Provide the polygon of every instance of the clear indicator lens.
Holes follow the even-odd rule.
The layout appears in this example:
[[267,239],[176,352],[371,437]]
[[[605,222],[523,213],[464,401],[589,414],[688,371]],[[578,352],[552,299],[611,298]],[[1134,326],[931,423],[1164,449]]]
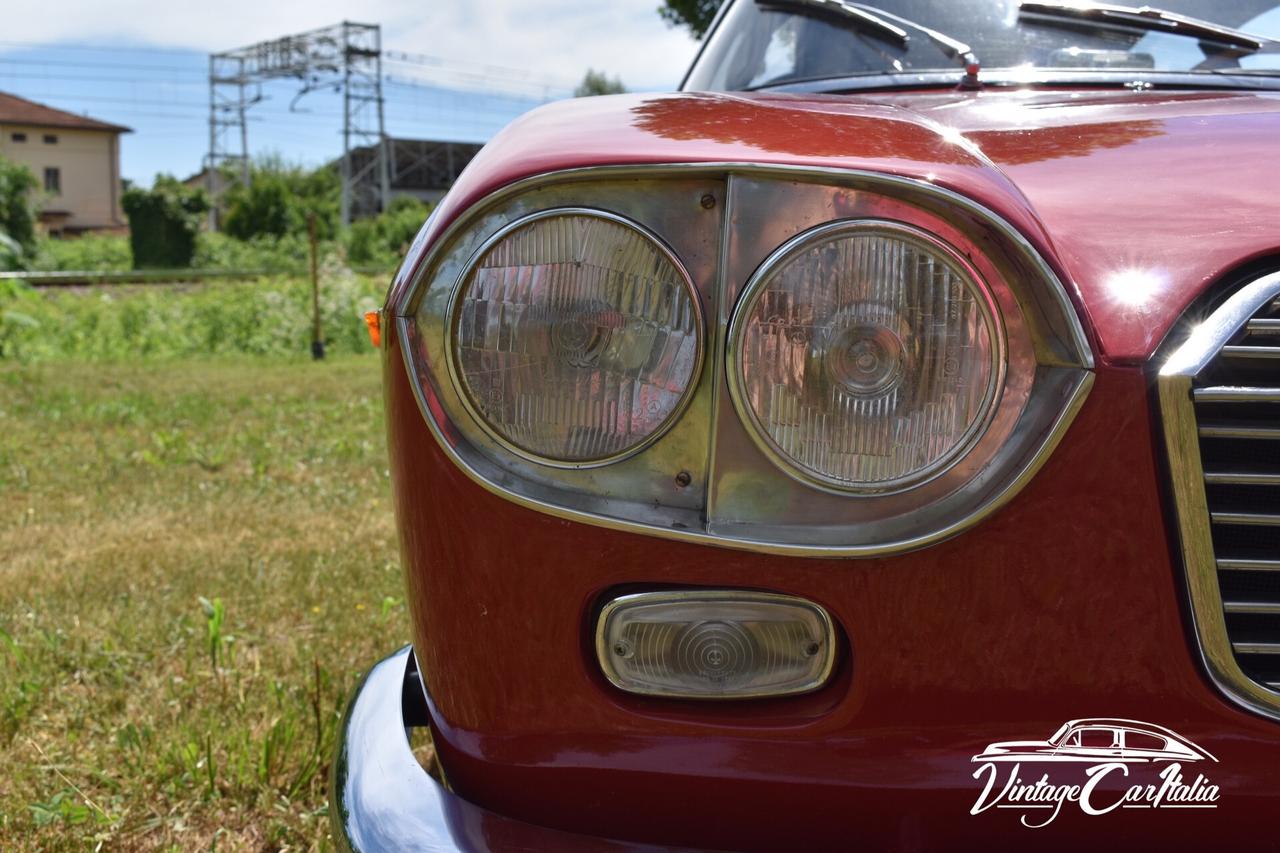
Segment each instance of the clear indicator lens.
[[970,269],[952,250],[922,232],[899,224],[858,222],[821,227],[780,249],[749,286],[732,331],[737,351],[735,402],[776,459],[805,478],[848,491],[884,492],[916,486],[945,469],[980,435],[995,409],[1004,375],[1003,335],[987,292]]
[[692,284],[671,255],[653,238],[628,221],[593,211],[559,211],[528,218],[498,238],[465,275],[455,306],[454,355],[456,371],[469,402],[487,429],[509,446],[540,461],[589,464],[610,461],[653,441],[679,412],[695,381],[701,357],[702,321]]
[[825,681],[831,669],[834,643],[829,618],[820,608],[798,599],[768,594],[725,592],[649,593],[618,598],[605,609],[598,635],[598,650],[605,673],[615,685],[630,692],[688,698],[738,698],[787,695],[815,689]]

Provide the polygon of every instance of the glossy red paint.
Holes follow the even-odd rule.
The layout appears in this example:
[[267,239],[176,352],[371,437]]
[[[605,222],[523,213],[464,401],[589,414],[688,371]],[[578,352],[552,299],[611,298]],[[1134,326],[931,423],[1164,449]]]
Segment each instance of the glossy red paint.
[[[1114,363],[1141,363],[1208,283],[1239,264],[1280,252],[1280,168],[1276,168],[1276,141],[1280,136],[1280,98],[1274,93],[1161,93],[1068,91],[800,97],[691,94],[580,99],[543,108],[515,122],[483,150],[442,205],[427,241],[483,195],[518,179],[543,172],[591,165],[669,162],[746,161],[875,170],[933,182],[969,196],[995,210],[1025,234],[1056,266],[1094,329],[1100,356]],[[407,285],[409,269],[397,279],[397,293]]]
[[[392,471],[416,650],[434,705],[437,745],[451,782],[462,796],[515,819],[609,837],[668,844],[746,848],[968,849],[979,846],[1067,849],[1160,842],[1162,848],[1257,848],[1279,796],[1280,729],[1227,703],[1207,682],[1196,661],[1161,500],[1161,479],[1143,363],[1191,301],[1224,271],[1279,248],[1280,173],[1269,159],[1280,124],[1280,100],[1259,94],[947,93],[849,98],[686,96],[599,98],[548,108],[519,121],[486,148],[455,187],[392,289],[395,306],[425,246],[462,211],[494,189],[539,172],[592,165],[656,162],[750,161],[870,169],[937,182],[995,209],[1037,245],[1068,283],[1102,355],[1093,392],[1054,456],[1013,503],[966,535],[918,552],[873,561],[782,558],[673,542],[559,520],[492,496],[452,464],[431,437],[412,393],[395,329],[385,329],[384,352]],[[593,611],[619,585],[752,587],[802,596],[828,607],[847,637],[839,676],[817,695],[764,703],[696,704],[627,697],[603,682],[588,644]],[[1069,718],[1125,716],[1167,725],[1218,756],[1209,772],[1223,792],[1214,812],[1126,811],[1095,819],[1068,808],[1048,830],[1028,830],[1010,813],[968,814],[980,788],[970,757],[994,741],[1042,739]]]
[[[1068,848],[1104,834],[1111,842],[1176,832],[1179,843],[1206,845],[1256,839],[1265,819],[1258,800],[1276,796],[1274,769],[1280,762],[1276,725],[1232,708],[1207,685],[1191,653],[1162,515],[1145,379],[1138,369],[1104,367],[1090,399],[1057,452],[1016,502],[969,534],[914,554],[864,561],[781,558],[676,543],[567,522],[516,506],[479,488],[448,460],[426,433],[394,339],[388,338],[386,371],[393,474],[417,653],[434,702],[438,750],[458,793],[510,817],[585,833],[661,843],[758,848],[800,843],[926,849],[994,839]],[[622,696],[599,678],[586,640],[593,608],[605,592],[619,583],[755,587],[803,596],[827,606],[848,636],[848,651],[835,684],[813,696],[758,705],[676,703]],[[1044,737],[1068,719],[1102,714],[1159,720],[1217,754],[1224,798],[1211,819],[1135,811],[1109,817],[1104,827],[1074,811],[1036,837],[1005,813],[968,814],[979,789],[970,758],[992,741]]]

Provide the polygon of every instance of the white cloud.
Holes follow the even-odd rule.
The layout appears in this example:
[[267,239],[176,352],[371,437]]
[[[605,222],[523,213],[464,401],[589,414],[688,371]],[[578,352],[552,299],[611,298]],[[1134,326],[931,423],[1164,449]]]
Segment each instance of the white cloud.
[[518,69],[534,77],[576,82],[590,66],[621,77],[629,89],[674,88],[697,48],[685,32],[668,28],[655,12],[660,0],[416,0],[315,0],[305,3],[235,0],[204,2],[153,0],[66,0],[52,8],[46,0],[5,0],[3,41],[9,43],[81,42],[195,49],[208,53],[348,20],[382,24],[385,48],[433,55],[448,60]]

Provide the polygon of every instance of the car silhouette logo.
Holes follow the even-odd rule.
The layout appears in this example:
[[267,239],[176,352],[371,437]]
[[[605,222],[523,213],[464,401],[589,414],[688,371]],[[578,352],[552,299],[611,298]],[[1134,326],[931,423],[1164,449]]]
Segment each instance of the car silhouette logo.
[[1214,756],[1188,739],[1162,726],[1134,720],[1110,718],[1089,718],[1068,721],[1045,741],[1013,741],[992,743],[981,753],[972,757],[972,762],[1070,762],[1085,763],[1118,762],[1125,763],[1217,761]]

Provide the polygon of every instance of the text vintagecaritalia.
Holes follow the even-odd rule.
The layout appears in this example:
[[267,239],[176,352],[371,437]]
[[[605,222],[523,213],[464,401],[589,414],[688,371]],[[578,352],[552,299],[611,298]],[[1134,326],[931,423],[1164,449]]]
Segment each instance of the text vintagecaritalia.
[[1023,825],[1033,828],[1046,827],[1058,817],[1065,802],[1078,803],[1084,814],[1103,815],[1120,808],[1215,808],[1220,795],[1219,789],[1199,773],[1189,785],[1184,781],[1180,765],[1176,763],[1167,766],[1159,773],[1160,783],[1130,785],[1119,797],[1103,798],[1098,786],[1113,772],[1128,777],[1130,768],[1124,762],[1095,764],[1084,771],[1088,779],[1082,784],[1052,784],[1047,773],[1033,783],[1024,782],[1020,777],[1021,764],[1013,764],[1003,785],[999,787],[999,772],[995,764],[984,764],[972,775],[985,785],[969,813],[976,815],[993,807],[1002,808],[1050,809],[1044,820],[1033,821],[1029,812],[1021,817]]

